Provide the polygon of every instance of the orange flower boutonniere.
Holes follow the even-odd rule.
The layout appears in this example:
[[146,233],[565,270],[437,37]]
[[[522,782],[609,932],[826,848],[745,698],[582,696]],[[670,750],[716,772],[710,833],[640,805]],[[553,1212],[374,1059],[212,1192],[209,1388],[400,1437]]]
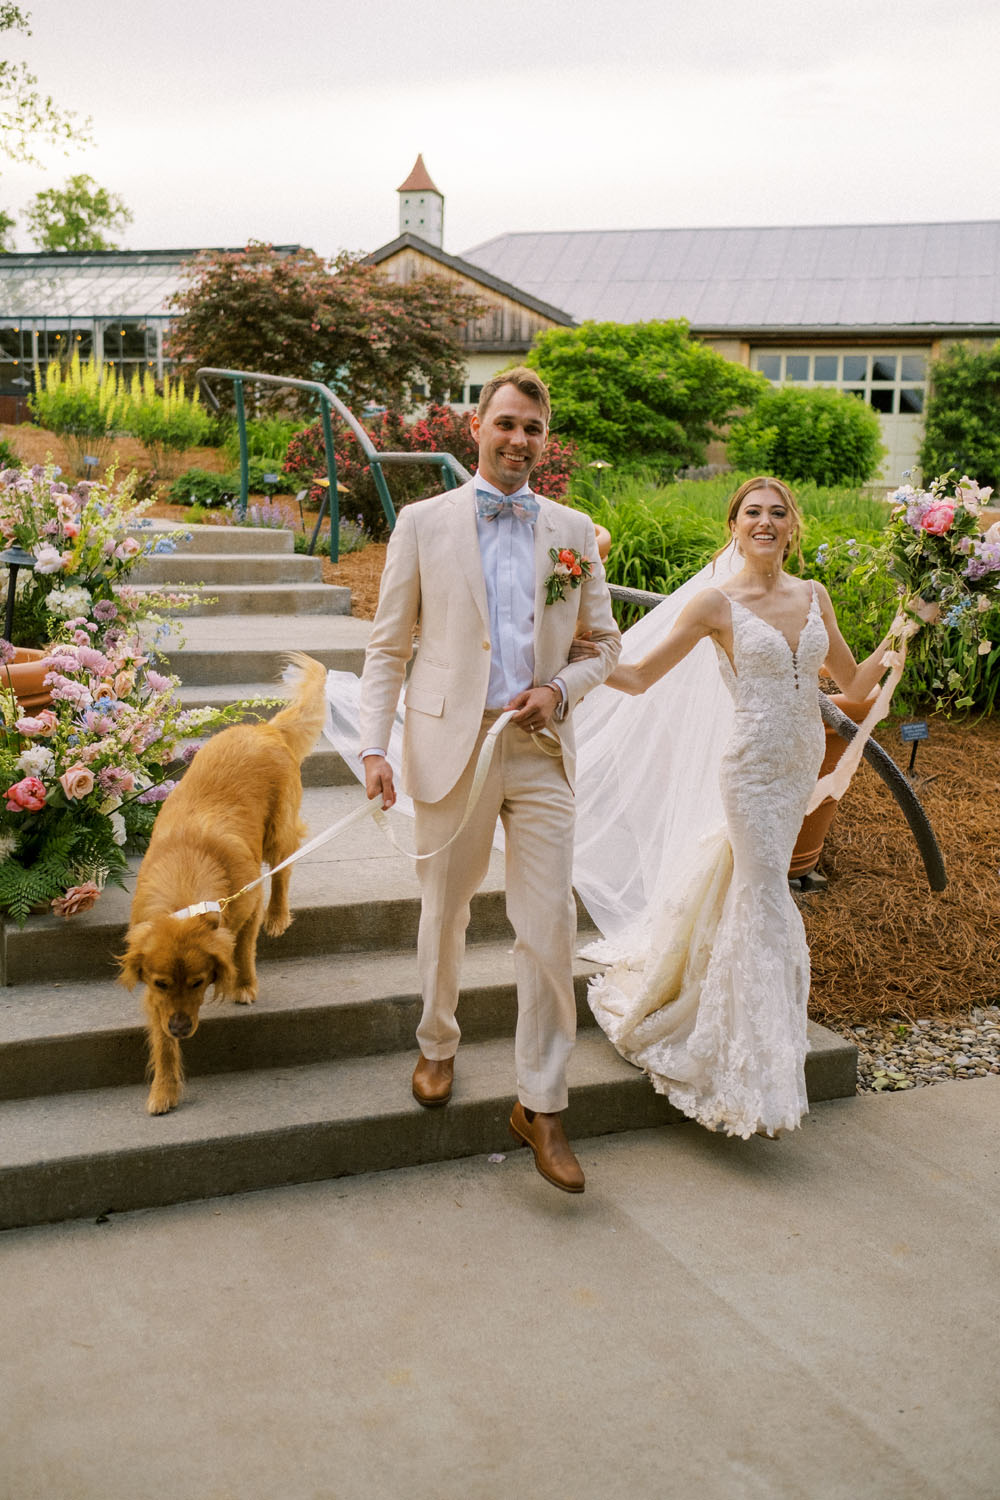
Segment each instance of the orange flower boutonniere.
[[549,553],[554,565],[553,571],[544,579],[547,605],[566,599],[567,588],[572,589],[578,588],[583,580],[592,576],[592,562],[572,548],[550,548]]

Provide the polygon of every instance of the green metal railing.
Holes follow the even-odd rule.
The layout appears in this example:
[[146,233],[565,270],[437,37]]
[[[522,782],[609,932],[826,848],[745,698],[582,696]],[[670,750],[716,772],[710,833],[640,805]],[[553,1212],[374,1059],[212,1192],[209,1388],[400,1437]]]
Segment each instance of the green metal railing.
[[347,426],[356,440],[369,466],[390,531],[395,525],[396,513],[383,470],[384,465],[432,465],[439,469],[444,487],[450,489],[469,480],[472,476],[450,452],[418,453],[380,452],[376,450],[368,433],[334,392],[321,382],[239,370],[203,367],[197,371],[197,381],[213,409],[219,411],[220,404],[208,382],[213,379],[227,380],[233,385],[240,451],[240,496],[238,510],[241,519],[245,518],[249,492],[249,460],[246,424],[244,385],[249,382],[313,392],[319,400],[326,465],[326,491],[307,550],[313,553],[325,516],[329,517],[331,561],[337,562],[339,555],[340,509],[333,434],[333,412]]

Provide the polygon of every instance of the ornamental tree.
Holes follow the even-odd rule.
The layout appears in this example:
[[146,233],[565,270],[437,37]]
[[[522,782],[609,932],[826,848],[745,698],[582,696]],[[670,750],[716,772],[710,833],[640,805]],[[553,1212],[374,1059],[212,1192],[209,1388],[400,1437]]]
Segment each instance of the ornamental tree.
[[[26,64],[0,57],[0,153],[16,161],[38,164],[31,145],[37,140],[65,145],[90,143],[90,120],[79,121],[73,112],[59,109],[51,97],[39,93],[37,77],[28,70]],[[12,30],[30,35],[30,14],[8,0],[0,2],[0,33]]]
[[[360,258],[343,253],[329,263],[308,248],[286,253],[253,241],[243,251],[201,253],[187,267],[187,283],[171,300],[175,312],[168,349],[173,360],[192,368],[203,365],[323,381],[354,411],[369,403],[407,408],[415,386],[425,386],[437,399],[464,378],[465,358],[458,338],[463,323],[481,314],[483,306],[454,282],[433,275],[400,285]],[[316,407],[313,397],[259,387],[252,392],[258,404],[309,411]],[[219,399],[232,405],[232,391],[222,387]]]
[[885,453],[878,414],[860,397],[829,388],[791,386],[768,389],[751,410],[732,424],[726,452],[731,465],[744,472],[769,473],[791,482],[811,481],[826,487],[864,483],[875,476]]
[[134,217],[121,197],[100,186],[87,174],[77,174],[70,177],[62,188],[45,189],[37,193],[22,215],[37,248],[44,251],[62,251],[79,252],[113,250],[120,248],[118,242],[108,238],[104,231],[121,231]]
[[670,470],[703,462],[707,443],[737,410],[749,406],[767,386],[763,378],[728,360],[690,336],[689,325],[683,319],[629,324],[586,322],[576,329],[554,329],[537,336],[525,362],[537,370],[549,387],[553,405],[552,423],[562,436],[577,443],[585,459],[603,459],[617,464],[647,464]]

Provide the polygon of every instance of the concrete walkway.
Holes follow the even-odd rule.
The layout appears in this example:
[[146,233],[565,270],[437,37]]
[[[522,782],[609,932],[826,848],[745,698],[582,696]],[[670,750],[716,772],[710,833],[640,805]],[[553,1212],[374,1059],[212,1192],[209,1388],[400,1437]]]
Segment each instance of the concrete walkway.
[[997,1145],[998,1077],[817,1105],[799,1133],[778,1143],[726,1141],[689,1124],[596,1139],[579,1146],[589,1190],[576,1200],[545,1185],[523,1152],[374,1175],[0,1235],[0,1498],[7,1500],[640,1500],[995,1500],[1000,1490],[997,1329],[1000,1324],[1000,1170]]

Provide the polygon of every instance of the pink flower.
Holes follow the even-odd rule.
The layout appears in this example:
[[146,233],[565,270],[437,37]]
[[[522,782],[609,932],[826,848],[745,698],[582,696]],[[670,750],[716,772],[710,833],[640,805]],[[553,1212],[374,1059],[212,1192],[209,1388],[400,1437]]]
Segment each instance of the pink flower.
[[80,885],[68,888],[62,897],[54,898],[51,903],[53,912],[66,918],[86,911],[93,907],[100,895],[100,890],[94,881],[88,881]]
[[80,764],[75,764],[67,769],[59,779],[60,783],[66,796],[70,800],[79,800],[86,796],[94,789],[94,775],[89,769]]
[[942,535],[950,529],[954,521],[955,507],[951,501],[940,500],[931,505],[924,513],[921,519],[921,525],[922,529],[933,535]]
[[42,810],[45,804],[46,793],[43,783],[36,777],[27,777],[8,788],[5,794],[7,811],[29,811],[34,812]]
[[43,709],[36,716],[23,717],[15,721],[15,728],[19,733],[29,737],[34,736],[44,736],[53,733],[58,723],[58,716],[49,709]]

